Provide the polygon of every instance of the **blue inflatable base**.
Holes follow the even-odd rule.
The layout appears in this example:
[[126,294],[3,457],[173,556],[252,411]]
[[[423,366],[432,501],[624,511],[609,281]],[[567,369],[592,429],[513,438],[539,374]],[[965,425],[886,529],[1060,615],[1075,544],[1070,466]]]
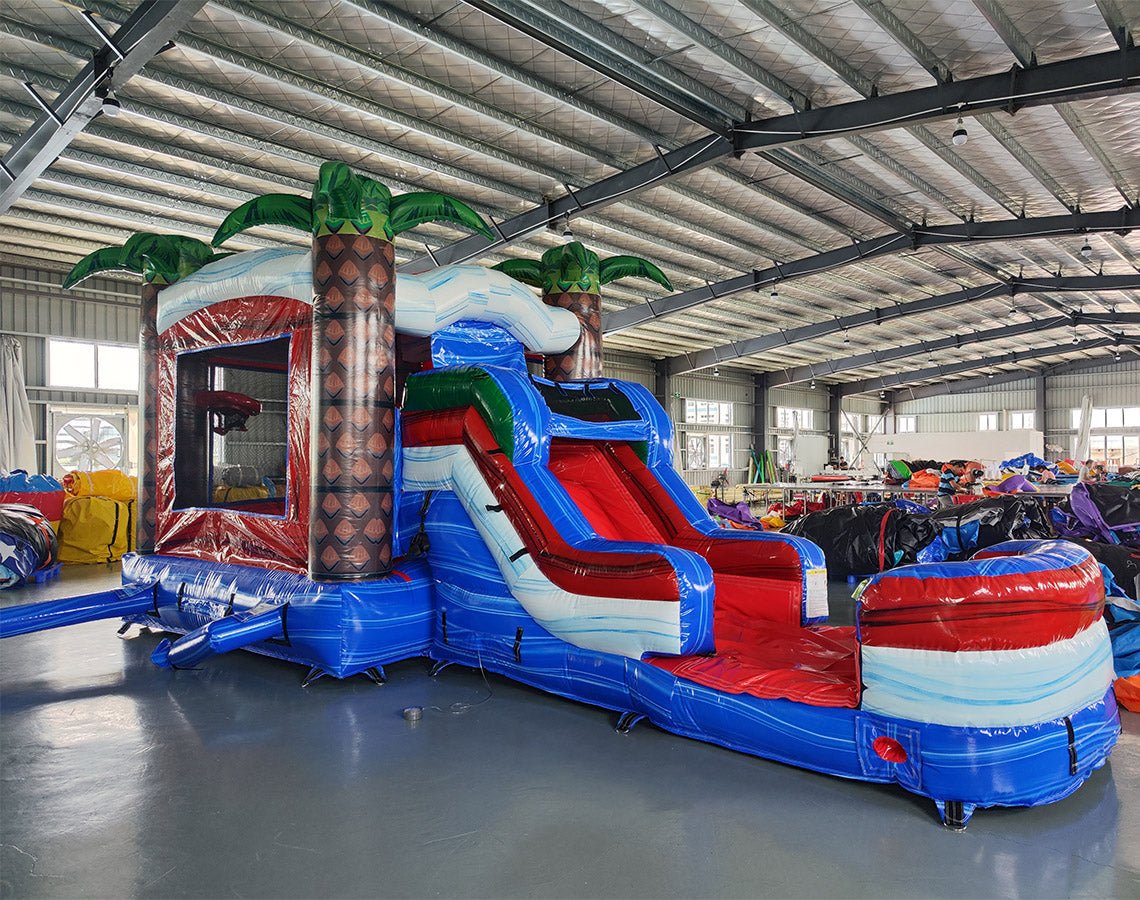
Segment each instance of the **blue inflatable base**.
[[[889,719],[855,709],[817,706],[722,692],[678,677],[647,662],[575,647],[542,630],[510,594],[477,592],[454,584],[433,582],[423,560],[400,561],[397,574],[379,581],[321,585],[299,575],[160,556],[131,556],[124,562],[124,580],[131,584],[157,582],[153,607],[126,620],[184,634],[225,616],[289,604],[282,616],[282,638],[250,644],[245,649],[305,665],[342,678],[418,655],[484,669],[562,697],[645,718],[663,730],[757,756],[835,776],[902,786],[939,804],[956,803],[963,823],[974,807],[1039,805],[1059,800],[1077,789],[1107,758],[1120,730],[1113,693],[1062,720],[1009,728],[967,728]],[[887,761],[876,749],[879,738],[891,739],[896,761]]]

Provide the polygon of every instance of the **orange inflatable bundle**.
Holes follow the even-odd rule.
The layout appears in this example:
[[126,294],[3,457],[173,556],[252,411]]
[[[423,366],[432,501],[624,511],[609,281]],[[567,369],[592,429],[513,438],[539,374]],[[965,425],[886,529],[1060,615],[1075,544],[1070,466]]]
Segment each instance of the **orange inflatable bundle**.
[[936,489],[939,484],[940,474],[930,469],[924,469],[912,474],[907,484],[908,487],[918,489]]
[[1116,679],[1113,686],[1118,703],[1131,711],[1140,713],[1140,674]]

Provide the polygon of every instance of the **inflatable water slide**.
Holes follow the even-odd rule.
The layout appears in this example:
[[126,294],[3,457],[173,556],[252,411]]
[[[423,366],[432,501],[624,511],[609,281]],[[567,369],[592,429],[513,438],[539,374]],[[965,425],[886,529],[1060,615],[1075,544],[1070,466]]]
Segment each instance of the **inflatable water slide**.
[[[671,732],[831,775],[898,785],[933,800],[945,824],[962,828],[976,807],[1048,804],[1069,795],[1106,761],[1119,732],[1101,572],[1089,553],[1069,542],[998,544],[968,561],[902,567],[873,577],[859,589],[855,627],[828,625],[827,574],[821,549],[802,537],[719,529],[673,466],[673,424],[651,392],[637,383],[600,377],[597,279],[574,291],[547,278],[543,299],[503,271],[447,265],[422,276],[395,274],[340,225],[331,237],[318,230],[310,251],[262,250],[216,258],[156,290],[143,287],[144,467],[140,480],[139,551],[124,558],[121,590],[0,610],[0,637],[95,619],[120,617],[170,633],[151,657],[160,666],[185,669],[239,647],[306,665],[305,684],[323,676],[384,678],[384,665],[415,657],[474,666],[616,712],[623,731],[642,719]],[[271,497],[231,502],[214,490],[221,465],[272,466],[260,475],[281,486]],[[598,258],[572,245],[559,251],[588,275]],[[532,372],[527,357],[545,356],[545,376]]]

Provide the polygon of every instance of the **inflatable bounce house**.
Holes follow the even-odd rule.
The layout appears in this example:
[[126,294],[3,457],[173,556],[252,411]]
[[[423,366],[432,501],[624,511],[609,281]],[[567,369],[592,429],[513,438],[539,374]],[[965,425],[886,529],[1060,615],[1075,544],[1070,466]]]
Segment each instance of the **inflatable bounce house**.
[[[855,628],[827,625],[827,576],[820,548],[804,538],[718,528],[673,467],[673,426],[647,388],[601,375],[600,284],[627,275],[667,280],[643,259],[598,257],[575,242],[498,270],[455,264],[419,276],[394,273],[392,236],[423,221],[442,218],[486,230],[475,212],[440,194],[393,197],[384,187],[333,162],[324,166],[312,198],[264,196],[236,210],[220,228],[216,245],[242,228],[272,222],[312,231],[312,250],[268,249],[227,255],[185,238],[144,235],[83,260],[71,280],[110,267],[143,273],[141,421],[144,429],[136,553],[124,556],[121,590],[2,610],[3,636],[113,616],[182,636],[159,644],[152,659],[162,667],[190,668],[211,655],[241,648],[307,665],[306,684],[321,676],[384,678],[383,666],[412,657],[479,666],[552,693],[614,710],[624,731],[641,719],[675,733],[827,774],[898,785],[935,801],[944,824],[961,829],[976,807],[1034,805],[1063,799],[1105,763],[1119,730],[1100,569],[1085,550],[1062,542],[1006,542],[963,562],[906,566],[875,576],[861,588]],[[256,468],[243,479],[264,489],[233,496],[234,466]],[[545,357],[545,378],[528,371],[528,355]],[[543,287],[542,299],[512,275]]]

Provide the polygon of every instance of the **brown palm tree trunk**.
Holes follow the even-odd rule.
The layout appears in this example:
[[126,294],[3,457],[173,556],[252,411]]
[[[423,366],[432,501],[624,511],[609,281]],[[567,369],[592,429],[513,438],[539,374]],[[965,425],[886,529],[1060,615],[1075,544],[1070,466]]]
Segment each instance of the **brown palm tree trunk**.
[[581,333],[577,342],[564,353],[546,355],[544,363],[544,371],[547,378],[557,382],[598,378],[602,377],[602,354],[601,299],[599,293],[582,291],[562,291],[554,294],[544,294],[543,299],[546,304],[567,309],[575,313],[581,325]]
[[316,580],[334,581],[376,577],[390,572],[392,557],[395,407],[395,292],[394,249],[391,241],[353,234],[314,237],[314,350],[312,426],[315,438],[311,493],[310,574]]
[[157,315],[158,297],[161,286],[144,281],[141,292],[139,349],[140,353],[139,406],[139,473],[135,529],[135,548],[138,553],[154,553],[156,546],[156,522],[157,412],[158,350]]

